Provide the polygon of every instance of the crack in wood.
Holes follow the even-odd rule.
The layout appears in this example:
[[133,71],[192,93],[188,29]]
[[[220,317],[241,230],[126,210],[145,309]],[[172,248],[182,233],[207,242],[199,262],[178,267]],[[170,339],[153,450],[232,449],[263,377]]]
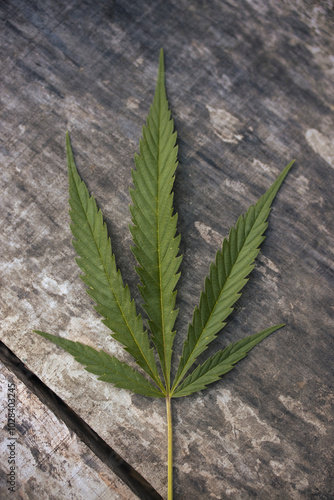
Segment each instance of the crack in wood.
[[72,431],[78,436],[81,441],[85,443],[102,462],[107,466],[142,500],[162,500],[161,495],[150,485],[146,479],[142,476],[114,450],[77,414],[58,396],[31,371],[23,363],[1,340],[0,343],[0,359],[6,367],[14,373],[27,387],[30,391],[34,394]]

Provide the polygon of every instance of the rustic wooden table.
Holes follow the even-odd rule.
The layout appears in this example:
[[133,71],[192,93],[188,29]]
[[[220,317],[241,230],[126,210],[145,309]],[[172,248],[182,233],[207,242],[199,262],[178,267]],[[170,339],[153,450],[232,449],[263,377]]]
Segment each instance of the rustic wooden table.
[[[275,202],[267,237],[251,279],[224,332],[208,350],[209,355],[221,346],[282,321],[288,325],[258,346],[238,367],[206,391],[174,402],[173,416],[175,429],[175,499],[331,499],[334,495],[332,463],[333,437],[332,411],[333,351],[333,280],[334,91],[333,80],[334,18],[333,1],[293,0],[233,0],[97,1],[8,0],[0,3],[1,193],[1,340],[13,353],[2,350],[2,361],[11,369],[2,368],[2,468],[0,476],[0,498],[7,498],[8,453],[4,443],[8,438],[6,425],[8,384],[17,375],[17,463],[16,492],[10,498],[59,498],[122,499],[166,497],[166,438],[165,407],[162,401],[135,396],[96,380],[62,350],[31,333],[36,328],[100,347],[128,362],[128,355],[109,337],[79,279],[69,228],[66,163],[64,150],[65,130],[70,130],[78,168],[105,215],[119,267],[135,298],[139,300],[128,232],[131,170],[141,131],[153,94],[160,46],[165,49],[167,90],[178,134],[179,158],[175,190],[183,259],[178,291],[179,314],[175,361],[179,354],[184,334],[209,266],[221,241],[240,214],[266,190],[279,171],[293,158],[298,159]],[[67,445],[74,452],[68,456],[54,443],[58,433],[71,442],[57,415],[58,398],[69,408],[73,426],[90,447],[93,431],[99,436],[99,448],[113,449],[129,467],[124,470],[97,450],[87,452],[84,444]],[[31,395],[39,384],[50,392],[41,403]],[[46,433],[37,411],[43,411],[51,420]],[[72,481],[79,470],[81,479]]]

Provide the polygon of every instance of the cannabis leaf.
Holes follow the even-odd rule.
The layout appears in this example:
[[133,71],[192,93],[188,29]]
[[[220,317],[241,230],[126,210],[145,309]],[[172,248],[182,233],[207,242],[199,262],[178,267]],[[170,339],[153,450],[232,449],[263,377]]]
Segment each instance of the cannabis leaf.
[[[166,95],[164,79],[164,57],[161,49],[158,77],[154,98],[140,142],[140,155],[135,155],[136,169],[132,171],[134,188],[130,192],[133,204],[130,208],[133,223],[130,228],[134,244],[132,250],[138,262],[137,273],[140,279],[139,289],[144,302],[143,307],[147,315],[152,338],[144,328],[141,314],[137,315],[135,304],[131,298],[128,286],[124,286],[121,274],[117,269],[115,259],[102,214],[77,171],[68,135],[66,135],[66,145],[69,181],[71,229],[75,239],[73,243],[78,255],[77,262],[84,274],[80,277],[88,287],[87,291],[96,303],[95,308],[103,317],[103,322],[111,331],[112,337],[118,340],[150,378],[150,380],[126,363],[120,361],[115,357],[86,345],[40,331],[35,332],[66,350],[91,373],[98,375],[100,380],[110,382],[119,388],[128,389],[135,393],[151,397],[166,398],[168,433],[168,500],[172,500],[172,433],[171,398],[185,396],[204,389],[227,373],[256,345],[284,324],[273,326],[230,345],[216,353],[188,374],[197,359],[223,328],[248,279],[263,240],[272,203],[293,163],[289,163],[265,194],[239,218],[212,262],[189,327],[174,382],[170,380],[172,349],[175,335],[174,326],[178,311],[175,307],[177,283],[180,275],[178,271],[182,258],[179,254],[180,235],[176,235],[177,215],[173,213],[173,186],[177,160],[176,134]],[[159,359],[164,382],[160,378],[150,341],[152,340]]]
[[253,263],[259,251],[260,245],[264,239],[263,234],[267,227],[267,219],[269,215],[271,204],[277,192],[293,163],[292,161],[283,171],[270,188],[258,201],[255,205],[250,207],[244,216],[240,216],[235,227],[231,228],[228,239],[224,239],[222,249],[217,252],[215,262],[210,264],[210,274],[205,279],[205,288],[200,297],[199,307],[196,306],[193,316],[193,323],[189,324],[187,341],[186,339],[173,387],[175,389],[195,360],[207,347],[225,325],[224,321],[233,310],[233,306],[240,296],[240,292],[247,282],[247,277],[254,267]]
[[109,382],[122,389],[128,389],[135,393],[147,396],[160,398],[165,396],[162,392],[145,379],[142,375],[125,363],[119,361],[116,357],[112,356],[101,350],[97,351],[91,347],[78,342],[74,342],[60,337],[39,331],[35,331],[36,333],[58,345],[75,357],[77,361],[86,366],[87,371],[97,375],[99,380]]
[[209,358],[203,365],[199,365],[184,381],[173,393],[173,397],[180,397],[189,395],[200,390],[205,389],[207,385],[220,379],[221,376],[232,370],[235,364],[247,355],[248,352],[266,337],[278,329],[284,326],[284,323],[267,329],[258,333],[238,341],[237,343],[231,344],[222,351],[218,351],[214,356]]
[[123,344],[125,348],[134,358],[140,367],[142,367],[164,391],[157,369],[152,350],[149,345],[148,332],[144,331],[141,315],[137,316],[134,301],[131,301],[130,292],[128,286],[124,287],[120,271],[116,269],[115,257],[112,253],[110,240],[107,233],[107,228],[101,212],[97,207],[94,197],[89,195],[88,189],[79,176],[75,164],[68,134],[66,140],[68,165],[70,202],[71,230],[76,239],[73,244],[80,258],[76,259],[79,266],[85,275],[80,277],[89,288],[87,292],[97,303],[96,309],[104,318],[103,323],[113,331],[112,336]]
[[172,347],[175,334],[173,329],[177,313],[174,309],[176,296],[174,289],[180,276],[177,272],[182,258],[177,256],[179,249],[180,236],[175,237],[177,220],[177,214],[173,215],[173,198],[172,189],[174,181],[174,173],[177,166],[177,159],[176,135],[166,96],[164,80],[164,65],[163,54],[161,50],[157,85],[153,102],[147,121],[147,126],[143,126],[143,137],[140,141],[140,155],[135,155],[136,170],[131,171],[135,188],[130,190],[131,197],[134,205],[130,207],[134,225],[130,227],[135,245],[132,250],[140,266],[136,270],[143,285],[138,287],[145,302],[144,308],[150,318],[149,323],[152,334],[152,339],[156,347],[160,360],[168,393],[170,385],[170,374]]

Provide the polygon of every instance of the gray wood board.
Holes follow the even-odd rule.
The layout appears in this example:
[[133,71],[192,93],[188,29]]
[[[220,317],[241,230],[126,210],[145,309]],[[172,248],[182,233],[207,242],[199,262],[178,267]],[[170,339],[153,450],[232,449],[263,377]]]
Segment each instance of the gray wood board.
[[333,498],[334,492],[331,472],[333,435],[331,416],[333,364],[333,185],[334,181],[333,112],[333,2],[291,1],[175,1],[139,2],[48,1],[9,1],[1,3],[1,198],[2,340],[102,437],[162,494],[166,494],[165,408],[163,402],[145,399],[111,387],[85,372],[69,355],[30,332],[37,328],[105,349],[130,363],[128,355],[109,337],[79,279],[69,229],[66,163],[64,149],[65,131],[69,128],[78,168],[105,214],[119,268],[135,299],[139,301],[133,256],[130,251],[129,214],[131,170],[143,123],[153,96],[160,46],[165,48],[168,94],[178,135],[180,163],[175,184],[175,206],[178,213],[183,259],[178,291],[179,314],[174,359],[176,363],[185,333],[211,260],[230,226],[266,189],[291,158],[298,159],[275,202],[261,256],[226,329],[202,358],[224,345],[276,323],[284,322],[288,325],[261,344],[229,374],[205,392],[174,402],[176,498]]
[[[137,498],[126,485],[79,440],[24,384],[4,366],[0,362],[0,427],[1,431],[0,452],[2,467],[0,471],[0,498],[23,499],[29,499],[52,500],[62,498],[74,500],[133,500]],[[10,402],[12,412],[7,411]],[[10,414],[11,420],[7,420]]]

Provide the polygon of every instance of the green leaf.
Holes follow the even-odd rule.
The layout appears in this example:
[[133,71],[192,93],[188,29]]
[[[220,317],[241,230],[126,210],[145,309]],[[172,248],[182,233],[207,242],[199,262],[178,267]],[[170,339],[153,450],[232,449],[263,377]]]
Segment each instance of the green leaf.
[[173,330],[178,310],[174,310],[176,295],[175,287],[179,278],[178,270],[182,258],[178,256],[180,236],[175,237],[177,220],[177,214],[173,214],[173,197],[172,190],[177,160],[176,135],[165,92],[163,51],[161,49],[158,78],[153,104],[147,119],[147,125],[143,127],[143,137],[140,141],[140,155],[135,156],[136,169],[132,172],[134,188],[130,190],[133,204],[130,208],[134,225],[130,228],[135,245],[132,249],[139,265],[136,269],[142,284],[138,287],[145,302],[143,307],[147,313],[153,341],[157,349],[166,383],[167,389],[169,388],[172,347],[175,334]]
[[181,383],[171,397],[181,397],[189,395],[200,390],[205,389],[207,385],[219,380],[222,376],[234,368],[235,364],[246,356],[249,351],[270,334],[284,326],[285,324],[277,325],[245,338],[233,344],[231,344],[222,351],[218,351],[214,356],[209,358],[203,365],[200,365]]
[[210,273],[205,279],[205,289],[201,293],[199,306],[194,308],[193,321],[189,325],[187,339],[184,344],[183,351],[173,386],[174,391],[198,356],[205,350],[210,342],[214,340],[217,334],[225,325],[224,321],[233,310],[233,306],[240,296],[240,292],[247,282],[247,278],[254,266],[254,261],[259,251],[260,245],[265,238],[263,234],[267,227],[267,220],[272,202],[284,179],[294,162],[290,162],[269,189],[258,201],[255,205],[250,207],[244,216],[240,216],[235,227],[230,230],[229,237],[223,241],[222,249],[217,252],[215,262],[210,264]]
[[115,257],[112,253],[111,243],[107,233],[107,228],[101,212],[97,207],[94,197],[89,195],[88,189],[79,176],[76,168],[68,134],[66,140],[69,181],[71,226],[72,233],[76,239],[73,244],[80,258],[76,259],[79,266],[85,275],[80,277],[88,287],[87,292],[98,305],[94,307],[104,318],[103,323],[112,330],[112,337],[122,343],[125,348],[134,358],[140,367],[144,369],[161,388],[163,388],[157,369],[152,350],[149,344],[148,332],[144,331],[141,315],[137,316],[134,301],[131,301],[130,292],[128,286],[124,287],[121,274],[116,266]]
[[84,365],[86,370],[91,373],[98,375],[98,379],[104,381],[109,382],[119,388],[130,390],[135,393],[151,397],[165,397],[165,394],[155,387],[138,372],[125,363],[101,350],[99,351],[87,345],[78,342],[74,342],[60,337],[43,332],[34,330],[36,333],[56,344],[75,357],[77,361]]

